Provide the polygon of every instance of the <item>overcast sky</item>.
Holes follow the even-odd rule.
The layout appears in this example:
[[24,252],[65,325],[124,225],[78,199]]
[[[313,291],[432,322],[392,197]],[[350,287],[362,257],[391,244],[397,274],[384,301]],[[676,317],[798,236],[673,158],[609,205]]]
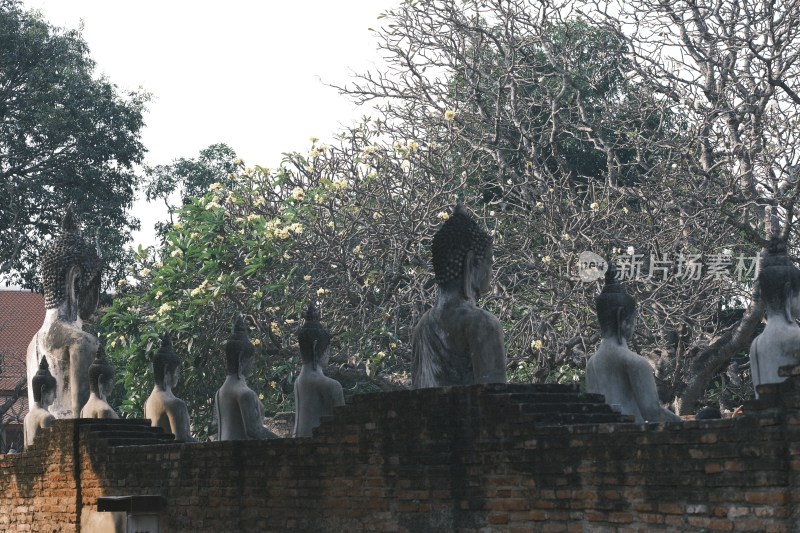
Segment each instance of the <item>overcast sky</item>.
[[[124,90],[142,88],[153,94],[142,135],[148,164],[166,164],[179,157],[193,157],[210,144],[223,142],[231,146],[248,165],[276,166],[282,152],[307,149],[312,135],[324,140],[370,110],[360,110],[325,83],[344,83],[353,71],[362,72],[380,64],[376,40],[369,28],[378,27],[378,14],[397,4],[400,0],[310,0],[276,1],[230,0],[225,2],[168,0],[24,0],[25,7],[39,9],[52,25],[77,29],[83,20],[83,34],[100,73]],[[152,223],[164,215],[140,202],[135,208],[145,230],[134,240],[150,244]]]

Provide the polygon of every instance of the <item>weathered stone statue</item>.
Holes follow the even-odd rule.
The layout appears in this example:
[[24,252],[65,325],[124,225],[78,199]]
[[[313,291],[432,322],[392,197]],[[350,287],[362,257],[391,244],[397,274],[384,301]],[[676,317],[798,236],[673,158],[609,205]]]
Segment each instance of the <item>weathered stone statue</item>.
[[602,337],[598,350],[588,361],[586,369],[586,386],[588,392],[603,394],[608,404],[618,407],[622,414],[634,416],[637,422],[681,421],[680,416],[662,407],[659,401],[653,370],[647,360],[628,348],[627,339],[633,335],[636,315],[636,304],[634,299],[615,278],[616,271],[611,264],[605,275],[605,284],[601,293],[596,299],[596,306]]
[[33,403],[32,379],[39,364],[37,352],[46,357],[57,383],[56,398],[51,410],[55,418],[76,418],[89,397],[88,369],[97,350],[98,338],[82,330],[82,322],[92,316],[98,306],[101,274],[100,258],[94,248],[80,235],[75,217],[70,206],[62,222],[62,233],[52,240],[42,256],[41,273],[45,294],[46,313],[43,325],[28,347],[27,358],[29,402]]
[[89,374],[90,396],[88,401],[82,409],[80,414],[81,418],[118,419],[119,417],[112,407],[108,404],[107,397],[113,390],[115,373],[114,369],[106,360],[102,343],[97,352],[95,359],[89,368]]
[[40,364],[37,366],[38,370],[33,376],[31,385],[33,394],[33,401],[30,405],[29,411],[24,420],[24,443],[26,448],[33,443],[38,433],[39,429],[49,427],[55,418],[48,409],[53,403],[55,398],[57,386],[57,382],[50,372],[46,358],[42,357]]
[[750,348],[751,374],[757,397],[757,385],[782,382],[786,378],[778,376],[778,369],[783,366],[800,364],[800,329],[795,320],[800,314],[800,271],[786,254],[785,245],[777,240],[773,240],[767,253],[762,259],[758,280],[762,298],[766,311],[766,325],[762,333],[755,338]]
[[225,382],[215,395],[215,415],[218,427],[218,440],[258,440],[278,437],[263,425],[264,416],[263,406],[256,393],[247,386],[246,377],[252,371],[255,361],[255,349],[249,338],[248,329],[241,317],[237,317],[232,334],[225,347],[227,375]]
[[172,433],[177,441],[190,442],[196,441],[190,434],[190,420],[186,403],[173,395],[172,388],[176,386],[180,377],[181,362],[174,350],[169,334],[165,334],[160,348],[153,360],[154,387],[145,404],[144,413],[145,418],[150,419],[152,427],[161,427],[165,432]]
[[414,329],[412,341],[412,387],[416,389],[433,387],[505,382],[506,355],[502,328],[499,320],[490,313],[476,306],[476,300],[489,289],[492,266],[492,238],[469,214],[460,201],[450,216],[434,236],[432,246],[432,263],[439,292],[435,306],[424,314]]
[[293,437],[311,437],[315,427],[319,426],[321,417],[331,415],[335,407],[345,405],[342,385],[337,381],[324,375],[324,369],[328,364],[330,345],[330,335],[320,322],[320,315],[312,300],[307,310],[304,323],[298,334],[298,338],[302,361],[301,371],[294,384],[294,391],[296,410]]

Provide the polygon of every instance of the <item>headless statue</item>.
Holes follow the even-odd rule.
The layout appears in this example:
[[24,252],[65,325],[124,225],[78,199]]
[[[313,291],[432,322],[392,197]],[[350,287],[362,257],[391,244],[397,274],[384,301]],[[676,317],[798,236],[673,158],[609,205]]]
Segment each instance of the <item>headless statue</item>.
[[62,233],[52,240],[42,256],[41,273],[44,288],[46,311],[43,325],[30,344],[27,351],[29,402],[33,403],[32,379],[39,362],[37,354],[41,353],[46,357],[57,383],[55,402],[50,409],[56,418],[76,418],[89,398],[88,370],[98,347],[98,338],[82,330],[83,320],[89,319],[98,308],[101,272],[99,254],[80,235],[77,222],[70,205],[62,222]]
[[602,293],[596,298],[597,315],[601,330],[602,338],[598,351],[589,359],[586,369],[586,392],[603,394],[608,404],[618,406],[621,414],[634,416],[637,423],[650,422],[681,421],[679,416],[661,406],[658,396],[653,369],[646,359],[629,349],[627,341],[634,333],[636,310],[636,304],[634,299],[615,278],[617,271],[609,264]]
[[218,427],[218,440],[260,440],[278,437],[263,425],[263,406],[256,393],[247,386],[246,377],[252,371],[255,361],[255,349],[249,338],[248,329],[241,317],[237,317],[232,334],[225,346],[227,375],[225,382],[215,395],[215,415]]
[[120,418],[108,402],[107,399],[113,390],[115,382],[114,380],[115,374],[114,368],[107,362],[102,343],[97,352],[95,359],[89,368],[89,375],[90,395],[89,399],[82,409],[80,414],[81,418],[114,419]]
[[439,292],[435,305],[423,315],[414,329],[412,339],[412,389],[490,383],[505,383],[506,355],[502,328],[499,320],[490,313],[476,306],[476,302],[490,287],[492,264],[492,239],[469,214],[460,201],[450,216],[434,236],[432,246],[432,263]]
[[160,348],[153,359],[154,387],[145,404],[144,411],[145,418],[150,419],[152,427],[161,427],[165,432],[173,434],[177,441],[190,442],[197,441],[190,434],[189,414],[185,402],[173,395],[172,388],[176,386],[180,377],[181,362],[173,348],[169,334],[165,334]]
[[49,370],[46,358],[43,356],[37,370],[32,379],[33,395],[33,401],[30,405],[30,409],[24,420],[24,442],[26,449],[33,443],[40,429],[49,427],[56,418],[47,410],[53,403],[55,398],[57,387],[56,379],[52,375]]
[[314,427],[319,426],[321,417],[332,415],[334,408],[345,404],[342,385],[337,381],[324,375],[324,369],[328,363],[331,337],[321,324],[319,313],[312,300],[307,310],[304,324],[298,332],[298,338],[302,361],[302,367],[294,385],[295,407],[296,405],[295,422],[292,437],[312,437]]
[[768,252],[762,259],[758,280],[762,297],[766,310],[766,325],[762,333],[755,338],[750,347],[751,371],[754,389],[758,398],[758,385],[782,382],[785,378],[778,375],[779,367],[800,364],[800,329],[795,320],[800,314],[800,271],[786,254],[784,244],[777,239],[772,241]]

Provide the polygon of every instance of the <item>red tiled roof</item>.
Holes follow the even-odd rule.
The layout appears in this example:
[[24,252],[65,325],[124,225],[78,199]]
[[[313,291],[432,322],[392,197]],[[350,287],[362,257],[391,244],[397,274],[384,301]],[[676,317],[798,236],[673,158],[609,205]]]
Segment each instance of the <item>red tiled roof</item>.
[[[44,300],[43,295],[27,291],[13,290],[0,290],[0,353],[4,354],[0,361],[0,406],[12,391],[20,378],[26,375],[26,354],[28,345],[35,334],[43,323],[45,312]],[[22,405],[19,401],[15,411]]]

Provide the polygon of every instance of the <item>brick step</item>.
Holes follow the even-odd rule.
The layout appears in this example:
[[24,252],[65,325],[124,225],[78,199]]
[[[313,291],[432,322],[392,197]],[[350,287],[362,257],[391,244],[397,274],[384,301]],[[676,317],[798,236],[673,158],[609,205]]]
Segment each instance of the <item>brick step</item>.
[[576,393],[513,393],[509,395],[509,399],[515,402],[524,403],[574,403],[579,402],[589,404],[605,404],[605,399],[603,395],[598,394]]
[[587,413],[618,414],[608,404],[602,403],[567,402],[551,403],[539,402],[541,403],[527,403],[520,405],[523,414],[538,413],[550,413],[555,414],[562,413],[567,414],[580,413]]

